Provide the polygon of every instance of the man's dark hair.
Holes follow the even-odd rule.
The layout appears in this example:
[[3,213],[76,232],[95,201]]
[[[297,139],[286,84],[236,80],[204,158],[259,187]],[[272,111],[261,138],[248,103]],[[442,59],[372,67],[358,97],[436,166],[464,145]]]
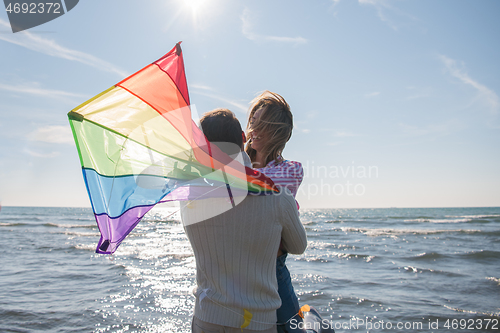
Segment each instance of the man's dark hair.
[[208,112],[204,114],[200,121],[201,128],[208,141],[213,142],[227,142],[237,145],[221,145],[217,144],[221,149],[229,155],[239,152],[243,143],[242,131],[240,123],[234,114],[234,113],[227,109],[220,108]]

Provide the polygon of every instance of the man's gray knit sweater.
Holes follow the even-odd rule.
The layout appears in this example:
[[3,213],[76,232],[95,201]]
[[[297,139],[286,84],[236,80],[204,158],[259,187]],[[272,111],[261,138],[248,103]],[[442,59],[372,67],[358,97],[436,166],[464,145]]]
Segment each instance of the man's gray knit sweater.
[[[295,200],[288,192],[276,195],[262,196],[248,196],[234,208],[201,222],[187,225],[185,229],[196,257],[197,277],[197,286],[195,290],[196,301],[194,315],[203,321],[224,326],[239,328],[244,322],[245,309],[252,314],[252,319],[246,329],[253,330],[269,329],[276,321],[276,311],[281,303],[277,290],[276,269],[276,256],[281,242],[286,251],[293,254],[302,254],[307,246],[306,234],[299,218]],[[220,198],[196,201],[182,209],[182,219],[188,221],[194,216],[195,220],[205,208],[209,210]]]

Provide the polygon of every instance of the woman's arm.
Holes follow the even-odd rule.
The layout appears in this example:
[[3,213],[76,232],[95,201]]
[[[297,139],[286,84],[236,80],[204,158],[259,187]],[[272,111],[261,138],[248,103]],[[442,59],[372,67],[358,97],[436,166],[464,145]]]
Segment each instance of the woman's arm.
[[299,218],[297,207],[295,201],[291,195],[287,193],[280,193],[281,201],[280,200],[281,212],[282,234],[282,246],[284,250],[292,254],[302,254],[305,250],[307,246],[307,238],[305,230]]

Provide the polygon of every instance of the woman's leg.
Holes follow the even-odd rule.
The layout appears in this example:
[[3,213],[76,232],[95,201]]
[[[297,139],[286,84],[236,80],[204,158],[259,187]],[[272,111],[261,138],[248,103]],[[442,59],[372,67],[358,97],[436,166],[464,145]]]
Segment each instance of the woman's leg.
[[[299,322],[303,320],[297,315],[300,309],[297,297],[294,290],[289,272],[285,262],[287,255],[286,253],[277,258],[277,264],[276,266],[277,270],[278,292],[280,296],[282,304],[280,308],[277,311],[278,333],[287,332],[303,332],[303,330],[294,330],[289,326],[297,327]],[[294,316],[294,325],[290,325],[290,319]]]

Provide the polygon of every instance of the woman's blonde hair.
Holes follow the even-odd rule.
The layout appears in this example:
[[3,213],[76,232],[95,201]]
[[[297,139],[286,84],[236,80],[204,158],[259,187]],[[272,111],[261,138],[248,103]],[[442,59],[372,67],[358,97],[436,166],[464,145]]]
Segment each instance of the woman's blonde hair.
[[[293,124],[293,117],[288,104],[283,97],[278,94],[269,91],[265,91],[252,101],[247,127],[247,140],[251,139],[251,133],[256,130],[260,135],[264,135],[266,140],[263,145],[262,152],[265,156],[265,165],[257,167],[263,167],[273,160],[278,162],[285,147],[286,143],[290,138],[292,134]],[[251,147],[251,143],[249,140],[245,150],[253,163],[256,157],[256,150]],[[262,109],[261,116],[252,123],[252,118],[259,109]]]

